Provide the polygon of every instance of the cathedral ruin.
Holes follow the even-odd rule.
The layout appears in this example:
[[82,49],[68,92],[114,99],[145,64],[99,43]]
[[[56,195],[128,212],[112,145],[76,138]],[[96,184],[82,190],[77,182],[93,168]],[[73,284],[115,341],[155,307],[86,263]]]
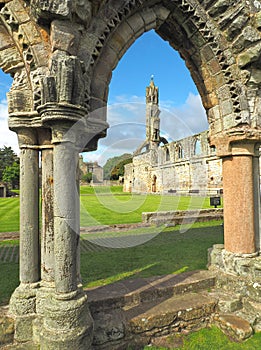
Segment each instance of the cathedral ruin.
[[160,193],[173,193],[179,195],[189,195],[193,194],[204,195],[216,195],[223,192],[222,177],[222,162],[220,158],[216,156],[216,151],[214,146],[210,146],[208,140],[208,130],[180,140],[169,143],[165,138],[160,136],[160,125],[159,92],[152,78],[150,84],[146,89],[146,139],[134,153],[132,163],[125,165],[124,182],[124,192],[131,192]]

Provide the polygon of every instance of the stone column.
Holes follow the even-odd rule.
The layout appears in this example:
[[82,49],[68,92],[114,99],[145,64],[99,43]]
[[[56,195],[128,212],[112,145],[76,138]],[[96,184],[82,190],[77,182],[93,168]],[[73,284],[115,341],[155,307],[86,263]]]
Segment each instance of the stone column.
[[32,321],[35,317],[36,299],[36,293],[40,279],[39,228],[39,157],[38,146],[36,146],[36,139],[33,131],[29,129],[23,129],[18,132],[20,150],[20,285],[13,294],[10,301],[10,311],[16,318],[16,330],[15,337],[17,341],[26,341],[32,339]]
[[39,171],[39,153],[37,149],[25,148],[20,149],[20,279],[21,283],[34,283],[40,280],[39,248]]
[[[79,261],[79,226],[79,196],[77,182],[77,169],[79,156],[75,140],[78,136],[73,132],[66,134],[70,128],[69,122],[52,125],[53,135],[52,139],[53,149],[53,196],[53,228],[54,232],[53,261],[51,265],[52,257],[50,260],[50,267],[54,274],[54,289],[49,289],[49,293],[39,293],[39,300],[41,315],[42,329],[38,325],[39,335],[36,339],[41,345],[41,349],[90,349],[92,340],[92,335],[93,323],[89,311],[86,295],[79,284],[79,270],[80,266]],[[46,156],[51,154],[44,153]]]
[[55,236],[54,241],[55,263],[55,288],[57,293],[69,293],[77,290],[77,259],[79,247],[79,238],[78,223],[79,215],[78,213],[79,207],[78,203],[79,199],[76,183],[76,177],[78,154],[73,143],[66,141],[56,143],[54,149],[54,224]]
[[231,154],[223,158],[223,178],[224,200],[224,236],[225,250],[232,253],[243,254],[255,254],[257,250],[256,245],[258,230],[259,213],[256,212],[259,207],[259,199],[256,193],[259,193],[258,184],[260,182],[255,179],[260,175],[256,171],[255,143],[240,142],[231,145]]

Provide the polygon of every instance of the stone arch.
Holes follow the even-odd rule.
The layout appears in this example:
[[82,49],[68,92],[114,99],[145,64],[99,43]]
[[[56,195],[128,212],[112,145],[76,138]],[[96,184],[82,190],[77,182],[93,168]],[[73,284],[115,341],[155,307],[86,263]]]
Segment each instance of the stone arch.
[[[16,340],[23,342],[32,341],[32,333],[42,347],[56,348],[60,345],[69,348],[91,349],[93,324],[88,310],[87,299],[80,286],[79,256],[79,196],[76,189],[79,145],[83,136],[88,135],[88,150],[97,148],[97,139],[105,135],[106,123],[106,107],[99,113],[98,108],[107,106],[108,88],[112,72],[122,56],[133,42],[146,31],[153,29],[182,56],[197,86],[207,113],[210,129],[210,144],[216,146],[218,156],[222,157],[223,169],[225,232],[225,248],[214,248],[212,265],[223,271],[239,276],[232,266],[242,266],[242,259],[251,259],[252,279],[250,288],[254,289],[256,283],[255,257],[260,255],[259,211],[260,207],[259,179],[256,175],[259,164],[259,148],[261,137],[261,105],[260,82],[261,30],[260,4],[254,0],[95,0],[91,1],[71,0],[5,0],[0,3],[0,67],[15,78],[9,96],[9,126],[18,133],[21,150],[21,231],[20,285],[13,294],[10,304],[10,312],[16,319]],[[43,189],[42,193],[43,213],[41,249],[42,253],[40,257],[39,207],[39,153],[42,157]],[[234,201],[234,192],[238,197],[238,201]]]
[[[90,91],[91,109],[105,106],[107,102],[108,88],[112,72],[122,56],[133,42],[146,31],[153,29],[165,40],[167,40],[174,49],[178,50],[185,61],[197,86],[208,115],[208,119],[212,133],[216,133],[236,126],[243,123],[249,125],[250,121],[245,89],[241,81],[240,73],[232,53],[231,44],[227,41],[223,32],[215,24],[213,19],[215,12],[207,12],[202,5],[195,1],[187,1],[161,2],[149,7],[150,1],[140,1],[142,5],[138,12],[136,6],[134,14],[130,9],[130,14],[122,19],[120,15],[125,9],[120,9],[109,18],[108,22],[112,27],[108,35],[108,24],[100,35],[93,51],[91,64],[92,70],[92,79]],[[175,31],[175,38],[172,36]]]

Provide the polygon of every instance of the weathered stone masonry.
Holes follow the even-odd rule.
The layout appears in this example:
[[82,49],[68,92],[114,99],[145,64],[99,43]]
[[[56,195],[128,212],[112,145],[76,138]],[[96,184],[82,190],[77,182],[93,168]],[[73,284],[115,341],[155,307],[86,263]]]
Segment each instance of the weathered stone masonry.
[[[197,87],[207,112],[210,130],[210,144],[214,146],[223,163],[225,242],[224,250],[240,261],[242,253],[254,258],[260,252],[258,154],[261,127],[260,108],[260,87],[261,17],[259,0],[127,0],[123,1],[105,0],[84,1],[76,0],[31,0],[1,0],[0,5],[0,68],[13,76],[13,86],[8,94],[9,114],[9,127],[17,133],[21,150],[21,242],[20,285],[13,294],[10,303],[10,311],[16,320],[16,341],[34,340],[43,349],[89,349],[92,341],[92,321],[88,311],[86,296],[81,289],[79,271],[79,218],[77,164],[79,151],[96,149],[98,138],[106,136],[106,108],[109,84],[113,70],[122,56],[136,39],[146,31],[153,29],[183,57]],[[38,221],[38,163],[40,155],[42,159],[44,182],[42,197],[42,236],[40,241]]]

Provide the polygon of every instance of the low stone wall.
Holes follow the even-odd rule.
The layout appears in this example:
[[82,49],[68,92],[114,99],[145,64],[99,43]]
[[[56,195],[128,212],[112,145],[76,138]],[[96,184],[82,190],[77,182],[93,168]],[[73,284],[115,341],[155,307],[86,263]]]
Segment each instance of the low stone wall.
[[185,210],[168,211],[150,212],[146,212],[142,213],[142,222],[145,223],[160,225],[165,223],[166,225],[171,224],[175,225],[178,224],[183,224],[197,222],[203,222],[213,220],[219,220],[223,219],[223,209],[218,208],[216,209],[205,209],[191,210],[183,211]]

